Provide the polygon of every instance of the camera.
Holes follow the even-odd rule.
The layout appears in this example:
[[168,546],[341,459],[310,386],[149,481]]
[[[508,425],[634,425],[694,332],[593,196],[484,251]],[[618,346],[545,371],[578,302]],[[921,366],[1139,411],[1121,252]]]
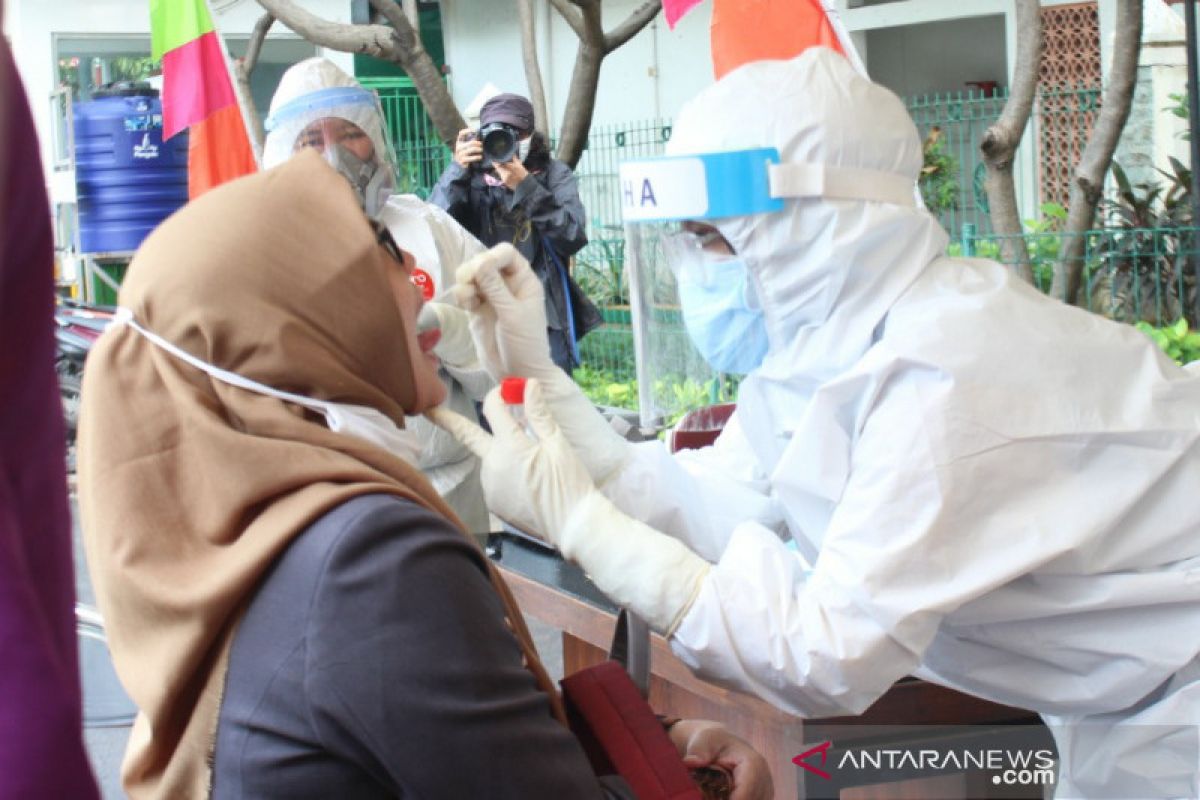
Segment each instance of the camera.
[[484,125],[476,135],[482,142],[483,157],[480,163],[481,168],[486,169],[490,168],[493,163],[504,163],[512,160],[517,151],[520,134],[519,130],[512,126],[502,122],[494,122]]

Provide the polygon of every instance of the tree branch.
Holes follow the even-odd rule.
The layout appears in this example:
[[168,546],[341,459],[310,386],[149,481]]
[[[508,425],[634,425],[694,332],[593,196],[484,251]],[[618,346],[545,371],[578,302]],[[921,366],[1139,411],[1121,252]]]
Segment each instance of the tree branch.
[[262,120],[254,104],[250,84],[250,79],[259,58],[264,41],[276,18],[269,13],[265,13],[255,24],[248,42],[246,56],[234,62],[235,87],[249,124],[249,135],[256,153],[261,155],[265,140],[265,132]]
[[258,4],[273,15],[285,26],[308,41],[314,44],[343,52],[361,53],[398,63],[399,58],[395,51],[392,28],[384,25],[355,25],[329,22],[300,7],[292,0],[257,0]]
[[609,53],[618,48],[643,29],[660,12],[662,5],[661,0],[648,0],[636,9],[622,22],[605,36],[605,52]]
[[599,51],[602,59],[605,54],[605,36],[602,24],[602,12],[599,4],[592,6],[581,6],[581,11],[583,22],[584,34],[581,38],[584,44]]
[[366,54],[402,66],[413,81],[426,111],[443,142],[449,144],[465,124],[447,89],[444,79],[421,43],[419,37],[398,5],[387,0],[370,0],[371,5],[388,20],[391,25],[370,24],[364,25],[331,23],[301,8],[292,0],[257,0],[259,4],[290,29],[314,44],[345,52]]
[[1044,47],[1044,35],[1039,0],[1018,0],[1016,6],[1017,46],[1016,59],[1009,97],[999,118],[984,134],[980,147],[987,169],[986,186],[993,232],[1001,236],[1002,257],[1007,264],[1012,264],[1021,278],[1032,284],[1033,276],[1027,248],[1022,237],[1023,229],[1016,196],[1013,172],[1014,157],[1031,114],[1038,86],[1040,64]]
[[581,11],[574,7],[566,0],[550,0],[551,4],[573,30],[580,39],[584,39],[586,35]]
[[389,22],[393,29],[394,35],[400,39],[402,44],[407,46],[415,40],[416,46],[423,48],[419,38],[402,6],[390,0],[369,0],[371,6]]
[[276,20],[272,13],[266,12],[258,19],[253,29],[248,43],[247,52],[243,62],[247,78],[252,73],[257,64],[266,36]]
[[414,31],[419,33],[420,29],[420,21],[417,0],[402,0],[402,5],[404,13]]
[[548,138],[550,129],[547,107],[538,58],[535,34],[535,25],[531,0],[516,0],[521,30],[521,39],[524,67],[535,117],[535,128]]
[[1141,40],[1143,9],[1142,0],[1118,0],[1111,66],[1102,101],[1102,106],[1091,135],[1075,171],[1075,179],[1070,188],[1068,214],[1064,230],[1068,234],[1063,243],[1051,293],[1069,304],[1077,304],[1084,263],[1085,233],[1094,223],[1097,207],[1102,195],[1104,181],[1112,162],[1112,158],[1129,114],[1136,82]]

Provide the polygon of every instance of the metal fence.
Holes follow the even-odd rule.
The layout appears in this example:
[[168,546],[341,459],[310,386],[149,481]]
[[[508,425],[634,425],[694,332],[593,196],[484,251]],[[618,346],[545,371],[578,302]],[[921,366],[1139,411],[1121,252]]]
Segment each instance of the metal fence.
[[397,191],[404,193],[412,193],[426,199],[441,173],[449,163],[452,153],[440,140],[418,94],[409,81],[392,78],[364,78],[359,79],[364,86],[375,90],[379,98],[384,117],[386,130],[397,160]]
[[[979,146],[987,129],[998,120],[1008,97],[1008,89],[999,89],[989,95],[975,90],[913,96],[904,100],[926,146],[939,147],[949,162],[945,170],[926,175],[922,182],[928,199],[930,182],[943,181],[954,189],[946,194],[954,199],[941,207],[935,202],[928,205],[948,231],[958,231],[963,224],[972,224],[984,234],[991,230],[985,186],[986,169]],[[1036,173],[1029,178],[1037,182],[1038,205],[1044,202],[1065,203],[1063,171],[1070,172],[1084,146],[1100,102],[1100,90],[1096,88],[1058,89],[1041,92],[1032,112],[1032,130],[1022,141],[1022,148],[1036,147]]]
[[1158,328],[1185,318],[1193,330],[1198,322],[1195,264],[1200,254],[1196,228],[1113,228],[1092,230],[1082,234],[1051,232],[1004,236],[989,235],[977,236],[970,224],[963,226],[959,241],[951,243],[950,255],[976,256],[1006,263],[1002,253],[1004,239],[1023,240],[1036,286],[1046,293],[1050,290],[1060,253],[1068,238],[1082,236],[1084,240],[1081,290],[1083,294],[1081,305],[1096,313],[1115,320],[1130,323],[1145,321]]

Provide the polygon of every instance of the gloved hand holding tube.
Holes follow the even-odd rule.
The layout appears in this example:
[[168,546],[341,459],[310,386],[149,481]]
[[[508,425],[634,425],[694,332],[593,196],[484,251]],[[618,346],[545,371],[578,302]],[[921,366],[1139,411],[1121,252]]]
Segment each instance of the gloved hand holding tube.
[[630,446],[609,424],[569,376],[553,363],[550,355],[542,285],[526,260],[510,244],[501,244],[465,262],[457,271],[455,293],[458,304],[470,314],[470,331],[480,358],[495,380],[512,375],[539,380],[548,409],[567,439],[582,459],[592,479],[600,486],[612,479],[628,459]]
[[465,418],[445,408],[435,408],[425,416],[457,438],[482,459],[482,484],[489,509],[504,520],[555,545],[567,559],[579,564],[608,597],[644,618],[656,630],[669,637],[690,608],[711,566],[683,544],[624,514],[601,494],[550,411],[537,379],[527,381],[524,402],[525,418],[537,437],[526,435],[495,389],[485,398],[484,411],[495,435],[490,435]]

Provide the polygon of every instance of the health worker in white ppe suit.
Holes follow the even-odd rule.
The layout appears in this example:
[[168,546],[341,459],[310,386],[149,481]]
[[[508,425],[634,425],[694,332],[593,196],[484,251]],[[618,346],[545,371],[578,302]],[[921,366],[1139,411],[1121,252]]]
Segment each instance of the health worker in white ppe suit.
[[1000,703],[1036,710],[1049,722],[1061,753],[1058,798],[1197,797],[1200,766],[1200,377],[1172,363],[1139,331],[1048,298],[989,260],[944,258],[947,234],[913,199],[923,154],[916,129],[898,97],[862,77],[832,50],[812,49],[792,60],[745,64],[693,98],[677,119],[666,158],[623,167],[627,220],[683,219],[671,241],[685,321],[698,347],[719,369],[746,369],[735,414],[712,448],[670,455],[659,442],[631,445],[617,437],[548,360],[537,280],[511,250],[498,248],[459,269],[460,292],[472,306],[480,353],[495,371],[530,375],[524,410],[537,438],[526,436],[493,392],[485,403],[494,439],[449,413],[432,414],[484,455],[484,489],[494,512],[546,537],[586,570],[600,588],[668,636],[674,652],[702,677],[744,690],[803,717],[861,713],[899,678],[910,674]]
[[[447,407],[474,418],[474,405],[494,384],[476,356],[465,312],[453,304],[454,270],[467,259],[485,250],[481,243],[445,212],[414,195],[394,194],[394,163],[377,97],[327,59],[317,57],[299,63],[285,71],[271,104],[264,150],[264,168],[274,167],[304,149],[315,149],[353,185],[369,216],[382,221],[396,241],[417,260],[414,281],[422,290],[426,301],[418,321],[420,338],[439,337],[431,350],[441,361],[439,373],[448,390]],[[471,532],[484,532],[490,527],[479,477],[479,460],[457,440],[421,417],[408,419],[405,431],[422,445],[418,465]]]

